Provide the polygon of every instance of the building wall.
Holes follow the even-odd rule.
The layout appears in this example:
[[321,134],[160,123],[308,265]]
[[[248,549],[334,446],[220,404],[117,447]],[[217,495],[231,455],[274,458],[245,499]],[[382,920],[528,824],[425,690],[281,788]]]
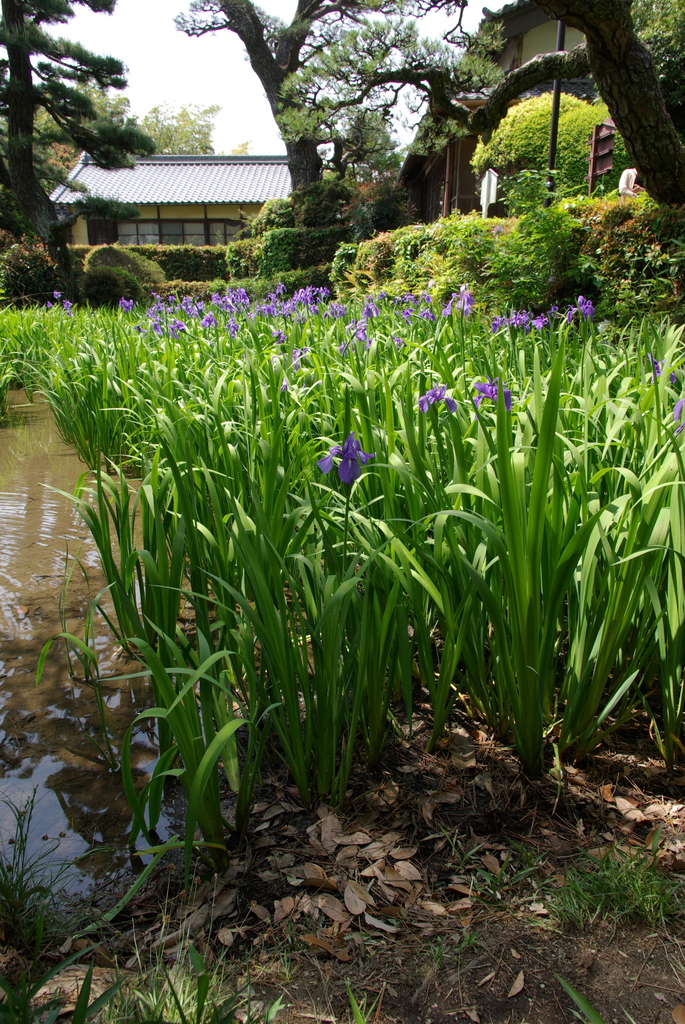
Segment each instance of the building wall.
[[[262,208],[263,203],[231,204],[172,204],[160,205],[142,204],[138,206],[139,216],[135,221],[160,221],[164,220],[185,221],[226,221],[239,223],[256,216]],[[88,222],[80,215],[72,229],[72,242],[78,245],[89,245]]]
[[[539,54],[550,53],[556,51],[557,21],[549,21],[544,24],[530,30],[522,37],[520,63],[524,64]],[[566,27],[564,50],[569,51],[585,40],[583,34],[575,28]]]

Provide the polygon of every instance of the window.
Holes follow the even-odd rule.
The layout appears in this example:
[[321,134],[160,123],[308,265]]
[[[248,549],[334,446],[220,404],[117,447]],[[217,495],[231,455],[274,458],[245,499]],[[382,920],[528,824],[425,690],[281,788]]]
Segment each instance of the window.
[[118,223],[118,241],[125,245],[162,244],[167,245],[225,245],[240,229],[241,225],[239,221],[219,221],[199,220],[183,222],[162,219],[158,220],[142,220]]

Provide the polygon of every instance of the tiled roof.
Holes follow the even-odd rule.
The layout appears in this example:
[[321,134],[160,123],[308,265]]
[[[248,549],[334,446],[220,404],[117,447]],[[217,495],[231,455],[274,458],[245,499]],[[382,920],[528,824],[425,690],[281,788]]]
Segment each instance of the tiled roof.
[[[273,198],[286,198],[291,190],[291,181],[285,156],[198,156],[162,155],[139,159],[134,167],[109,170],[98,167],[85,153],[68,178],[84,184],[91,195],[133,204],[260,203]],[[69,203],[83,197],[82,193],[70,190],[68,184],[57,187],[51,197],[54,202]]]

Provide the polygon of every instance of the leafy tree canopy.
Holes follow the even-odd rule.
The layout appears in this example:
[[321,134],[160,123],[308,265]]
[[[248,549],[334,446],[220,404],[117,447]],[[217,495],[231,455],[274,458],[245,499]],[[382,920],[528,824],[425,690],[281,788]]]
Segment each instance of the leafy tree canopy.
[[[74,16],[74,7],[65,0],[1,0],[0,39],[0,92],[0,183],[5,191],[12,193],[20,210],[38,236],[47,242],[67,272],[68,258],[64,244],[67,222],[61,222],[47,192],[51,183],[64,173],[64,167],[48,167],[50,147],[56,143],[87,151],[99,165],[107,168],[131,164],[134,155],[151,153],[154,144],[120,111],[121,116],[114,117],[99,105],[92,90],[122,89],[126,84],[123,64],[114,57],[94,55],[78,43],[49,33],[50,26],[61,27]],[[94,12],[111,13],[116,0],[78,0]],[[83,209],[87,211],[88,203],[84,197]]]
[[[540,55],[497,82],[498,71],[484,65],[493,48],[493,37],[468,38],[459,32],[460,20],[441,44],[422,41],[411,18],[436,9],[459,15],[466,0],[299,0],[291,24],[265,14],[249,0],[192,0],[189,14],[178,17],[177,26],[192,36],[227,29],[241,38],[253,71],[258,75],[285,140],[294,185],[307,184],[322,174],[321,144],[338,142],[344,147],[349,122],[362,106],[381,123],[387,123],[388,112],[401,95],[413,95],[414,110],[427,112],[422,124],[425,142],[435,145],[437,136],[469,130],[487,139],[506,114],[510,102],[527,89],[549,80],[592,75],[625,142],[632,164],[639,167],[650,193],[665,202],[685,203],[685,149],[666,108],[651,53],[637,36],[628,0],[538,0],[539,6],[551,17],[583,32],[587,42],[569,53]],[[486,104],[475,112],[456,97],[484,85],[495,86]],[[666,12],[671,0],[640,0],[645,3],[661,3]]]
[[176,107],[168,102],[155,106],[141,119],[140,128],[153,139],[156,152],[162,154],[213,154],[212,137],[215,118],[222,108],[218,104],[205,107],[193,104]]
[[633,17],[638,34],[647,44],[652,56],[667,108],[680,135],[685,136],[685,0],[634,0],[632,9]]

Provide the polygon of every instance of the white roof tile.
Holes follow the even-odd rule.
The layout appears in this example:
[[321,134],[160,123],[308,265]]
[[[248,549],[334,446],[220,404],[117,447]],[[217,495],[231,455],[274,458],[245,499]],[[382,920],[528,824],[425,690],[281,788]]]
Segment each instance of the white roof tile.
[[[98,167],[85,153],[68,178],[84,184],[91,195],[133,204],[260,203],[272,198],[286,198],[291,192],[291,181],[285,156],[200,156],[162,155],[139,159],[134,167],[109,170]],[[58,187],[51,196],[54,202],[67,204],[83,197],[83,193],[70,190],[67,184]]]

